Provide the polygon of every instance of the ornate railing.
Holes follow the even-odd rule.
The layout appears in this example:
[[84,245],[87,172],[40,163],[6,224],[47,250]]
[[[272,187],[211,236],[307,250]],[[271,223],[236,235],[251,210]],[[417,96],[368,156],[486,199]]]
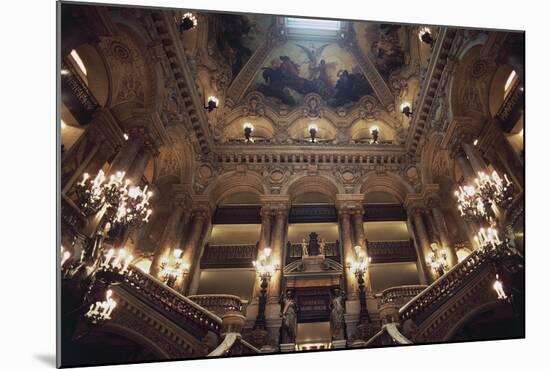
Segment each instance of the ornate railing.
[[385,290],[380,293],[380,299],[379,304],[382,305],[388,304],[403,305],[419,294],[428,287],[425,285],[408,285],[404,286],[392,287]]
[[234,205],[232,206],[221,206],[217,208],[213,216],[212,221],[213,224],[260,224],[261,222],[260,212],[261,206],[253,205]]
[[407,215],[402,205],[400,204],[386,204],[382,203],[378,204],[372,203],[364,205],[365,212],[364,217],[364,221],[390,221],[405,220],[407,219]]
[[500,108],[496,114],[496,119],[500,122],[503,127],[503,131],[509,132],[512,130],[517,120],[523,109],[523,91],[519,77],[512,86],[510,91],[504,100]]
[[177,292],[141,270],[134,266],[130,266],[129,271],[126,276],[122,278],[118,273],[106,273],[98,275],[98,278],[109,279],[114,282],[118,282],[120,287],[161,314],[199,339],[204,338],[209,331],[214,333],[219,336],[222,328],[222,321],[218,316]]
[[100,105],[80,76],[71,62],[66,60],[62,60],[62,69],[68,71],[68,73],[62,74],[61,82],[62,90],[62,99],[64,103],[75,117],[81,124],[87,124],[91,119],[93,114]]
[[417,255],[411,240],[390,240],[386,241],[368,241],[368,251],[372,263],[404,262],[413,261],[417,261]]
[[247,301],[242,301],[239,297],[234,295],[218,294],[209,294],[207,295],[196,295],[188,296],[188,298],[197,304],[215,314],[221,318],[225,313],[232,312],[240,313],[246,316],[246,305]]
[[252,261],[256,259],[258,250],[258,243],[254,244],[243,244],[221,245],[217,245],[207,244],[200,262],[201,268],[239,268],[247,267],[252,268]]
[[459,290],[474,278],[486,266],[492,262],[493,251],[487,251],[482,249],[478,249],[471,253],[470,255],[414,298],[404,305],[399,311],[399,317],[401,322],[411,319],[417,326],[426,319]]
[[327,222],[337,222],[337,214],[336,209],[334,205],[326,204],[317,204],[313,205],[295,205],[291,207],[289,215],[289,223],[304,223]]
[[236,356],[243,355],[260,354],[261,351],[243,339],[239,333],[230,333],[225,335],[224,339],[220,345],[206,356],[210,357]]

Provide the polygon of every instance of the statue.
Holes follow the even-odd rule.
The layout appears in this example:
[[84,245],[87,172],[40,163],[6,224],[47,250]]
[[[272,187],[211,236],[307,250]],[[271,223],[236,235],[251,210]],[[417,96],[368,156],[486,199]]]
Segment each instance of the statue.
[[297,306],[292,294],[292,290],[287,290],[286,295],[283,299],[282,304],[282,334],[281,343],[294,343],[296,339],[297,317]]
[[319,243],[319,255],[325,255],[325,242],[324,238],[322,238]]
[[345,306],[344,297],[341,292],[340,288],[336,287],[334,291],[334,296],[332,299],[330,307],[331,308],[330,319],[330,324],[331,336],[332,340],[345,340],[345,324],[344,320]]
[[309,256],[308,245],[305,238],[303,238],[302,243],[302,257],[306,257]]

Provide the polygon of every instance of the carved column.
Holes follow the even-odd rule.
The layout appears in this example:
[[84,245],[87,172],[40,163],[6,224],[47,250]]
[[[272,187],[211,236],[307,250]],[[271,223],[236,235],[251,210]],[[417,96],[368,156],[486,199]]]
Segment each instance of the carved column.
[[[351,223],[350,219],[351,215],[351,211],[346,208],[339,208],[338,212],[340,223],[340,228],[343,250],[343,258],[344,264],[350,263],[355,257],[351,236]],[[358,297],[355,285],[355,277],[349,268],[345,268],[345,281],[346,293],[349,299],[355,299]]]
[[487,166],[486,164],[475,149],[473,145],[463,141],[462,146],[470,164],[476,176],[478,172],[487,172]]
[[209,209],[202,207],[193,209],[191,228],[187,239],[185,243],[185,248],[183,256],[183,261],[189,263],[190,267],[189,273],[183,281],[181,288],[181,292],[185,295],[188,291],[192,280],[196,275],[200,269],[199,262],[200,264],[200,258],[202,242],[201,238],[203,230],[209,216]]
[[153,259],[150,270],[150,274],[159,279],[160,265],[162,259],[169,256],[170,252],[179,246],[176,242],[178,235],[179,228],[184,210],[180,204],[176,204],[167,222],[159,245],[154,252]]
[[354,232],[354,241],[355,239],[354,245],[359,245],[363,247],[366,247],[365,237],[363,223],[364,210],[361,206],[361,208],[355,209],[352,213]]
[[271,278],[269,290],[269,298],[270,302],[278,301],[281,293],[282,275],[282,269],[284,266],[284,259],[283,261],[284,254],[283,250],[286,231],[286,221],[288,213],[287,206],[276,208],[274,214],[275,222],[272,237],[272,252],[271,257],[273,262],[278,264],[281,269],[275,273],[275,275]]
[[[262,252],[263,249],[267,247],[271,247],[271,232],[272,224],[273,212],[268,206],[264,206],[260,211],[262,222],[259,241],[258,246],[258,252]],[[254,287],[253,298],[258,298],[260,291],[260,281],[257,277]]]
[[109,174],[115,173],[119,171],[123,171],[128,172],[131,165],[134,161],[139,151],[142,149],[144,142],[143,136],[139,134],[133,133],[119,151],[116,155],[112,162],[109,170]]
[[466,154],[462,148],[458,148],[456,153],[455,154],[455,158],[457,161],[462,171],[464,178],[465,182],[473,181],[474,180],[476,176],[474,171],[468,159]]
[[414,224],[415,231],[417,238],[419,244],[417,248],[419,272],[423,275],[427,283],[430,284],[433,280],[432,274],[426,262],[427,258],[431,252],[428,235],[426,229],[422,215],[423,209],[419,208],[415,208],[410,211],[410,215]]

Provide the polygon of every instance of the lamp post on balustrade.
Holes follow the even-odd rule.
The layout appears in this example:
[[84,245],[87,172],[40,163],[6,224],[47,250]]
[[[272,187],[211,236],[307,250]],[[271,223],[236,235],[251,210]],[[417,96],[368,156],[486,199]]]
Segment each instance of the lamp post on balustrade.
[[364,276],[367,271],[370,259],[360,245],[354,247],[356,255],[356,260],[348,263],[347,267],[351,269],[356,278],[358,283],[359,295],[360,308],[359,325],[371,322],[366,303],[365,282]]
[[253,265],[255,268],[261,283],[260,286],[260,292],[257,318],[254,324],[254,329],[266,330],[266,323],[265,312],[267,301],[267,290],[269,281],[277,269],[277,267],[269,258],[271,254],[271,248],[267,247],[262,250],[257,261],[253,261]]

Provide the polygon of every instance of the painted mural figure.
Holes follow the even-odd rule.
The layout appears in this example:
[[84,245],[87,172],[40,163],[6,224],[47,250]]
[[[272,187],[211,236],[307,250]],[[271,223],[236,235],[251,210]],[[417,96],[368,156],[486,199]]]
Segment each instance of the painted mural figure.
[[282,332],[281,343],[294,343],[296,339],[297,317],[297,305],[295,301],[291,290],[287,290],[286,295],[282,302],[282,319],[283,319],[281,328]]

